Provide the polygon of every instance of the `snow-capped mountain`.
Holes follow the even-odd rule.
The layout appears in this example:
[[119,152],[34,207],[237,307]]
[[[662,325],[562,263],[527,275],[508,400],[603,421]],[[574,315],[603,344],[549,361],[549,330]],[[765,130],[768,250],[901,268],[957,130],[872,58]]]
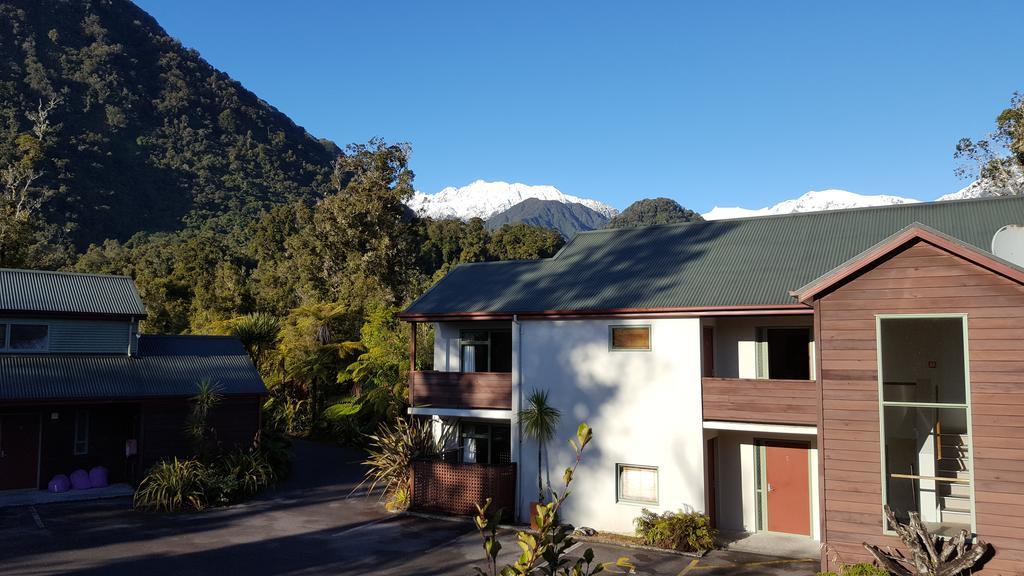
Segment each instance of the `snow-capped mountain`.
[[492,182],[477,180],[466,186],[460,187],[448,187],[434,194],[429,194],[417,191],[408,203],[409,207],[421,215],[436,218],[454,218],[465,219],[476,217],[486,219],[530,198],[555,201],[567,204],[572,203],[581,204],[609,218],[613,217],[619,212],[615,208],[598,201],[565,194],[553,186],[533,186],[520,183]]
[[738,207],[720,207],[716,206],[710,211],[702,215],[705,220],[713,220],[805,212],[910,203],[916,203],[920,200],[890,195],[863,195],[839,189],[829,189],[818,191],[810,191],[795,199],[786,200],[775,205],[758,209],[749,209]]
[[967,186],[956,192],[941,196],[937,200],[941,201],[979,198],[1004,195],[1020,194],[1024,192],[1024,167],[1014,166],[1003,183],[994,181],[989,178],[979,178]]

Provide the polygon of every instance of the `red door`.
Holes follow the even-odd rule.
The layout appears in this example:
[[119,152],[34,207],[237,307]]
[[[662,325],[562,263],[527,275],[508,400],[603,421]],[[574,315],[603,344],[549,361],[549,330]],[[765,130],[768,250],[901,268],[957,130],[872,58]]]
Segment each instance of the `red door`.
[[809,451],[806,446],[778,443],[765,443],[767,495],[767,529],[771,531],[811,536],[809,477]]
[[0,489],[38,488],[39,424],[39,416],[34,414],[0,415]]

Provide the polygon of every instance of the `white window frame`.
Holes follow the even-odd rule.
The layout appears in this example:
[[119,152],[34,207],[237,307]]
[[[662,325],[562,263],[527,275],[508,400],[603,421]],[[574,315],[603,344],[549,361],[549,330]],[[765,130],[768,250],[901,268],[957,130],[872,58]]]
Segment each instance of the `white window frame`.
[[[880,443],[881,492],[883,506],[888,502],[886,451],[885,406],[945,409],[963,409],[966,414],[966,424],[968,432],[968,470],[970,474],[970,527],[972,534],[977,534],[975,489],[976,479],[974,461],[973,430],[971,398],[970,365],[968,331],[968,315],[964,313],[922,313],[918,314],[875,314],[877,377],[878,392]],[[882,348],[882,320],[899,320],[900,319],[960,319],[962,324],[962,336],[964,371],[965,403],[957,403],[884,401],[884,382]],[[889,526],[883,510],[881,526],[883,535],[897,535]]]
[[[616,463],[616,502],[619,503],[639,505],[651,505],[658,506],[660,499],[660,472],[657,466],[622,463]],[[655,496],[653,500],[634,498],[628,497],[623,495],[622,486],[622,478],[623,472],[627,469],[649,470],[654,472],[654,488]]]

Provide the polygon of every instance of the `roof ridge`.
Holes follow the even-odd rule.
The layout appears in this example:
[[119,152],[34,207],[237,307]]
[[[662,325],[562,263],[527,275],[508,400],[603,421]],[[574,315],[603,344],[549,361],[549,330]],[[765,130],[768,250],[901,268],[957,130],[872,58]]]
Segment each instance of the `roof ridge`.
[[138,335],[141,338],[208,338],[235,339],[241,339],[237,336],[233,335],[205,334],[149,334],[143,333]]
[[119,274],[112,274],[90,273],[55,270],[22,269],[18,268],[0,268],[0,273],[9,272],[48,275],[75,276],[82,277],[107,278],[125,279],[134,281],[130,276]]
[[858,212],[876,210],[897,210],[912,207],[956,205],[966,203],[977,203],[996,202],[1016,199],[1020,201],[1024,196],[991,196],[989,197],[953,199],[949,200],[936,200],[844,208],[835,208],[827,210],[820,210],[751,216],[740,216],[728,218],[659,224],[637,227],[607,228],[577,232],[577,236],[586,234],[614,233],[619,231],[654,228],[681,227],[703,224],[713,224],[717,222],[730,222],[759,221],[769,219],[778,219],[808,217],[813,215]]

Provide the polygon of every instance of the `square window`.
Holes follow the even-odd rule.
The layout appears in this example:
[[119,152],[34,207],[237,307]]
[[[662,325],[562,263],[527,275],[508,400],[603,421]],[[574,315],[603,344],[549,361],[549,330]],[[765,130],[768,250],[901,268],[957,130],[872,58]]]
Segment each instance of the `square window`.
[[48,333],[48,326],[40,324],[10,324],[10,335],[9,349],[13,350],[28,351],[47,351],[49,346]]
[[658,467],[621,464],[617,464],[618,489],[617,500],[621,502],[629,502],[651,504],[658,504]]
[[610,350],[651,350],[650,334],[651,326],[610,326]]
[[6,348],[7,324],[0,324],[0,350]]

